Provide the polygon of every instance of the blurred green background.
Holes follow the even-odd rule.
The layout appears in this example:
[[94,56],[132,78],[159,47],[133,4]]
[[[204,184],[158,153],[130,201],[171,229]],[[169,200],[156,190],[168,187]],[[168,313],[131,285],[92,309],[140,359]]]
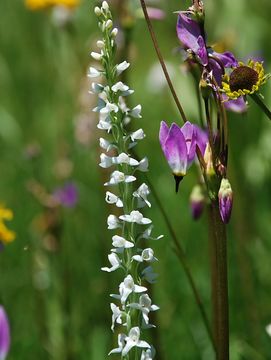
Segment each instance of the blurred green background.
[[[88,93],[90,82],[86,75],[91,62],[89,55],[100,35],[92,9],[98,2],[83,0],[75,10],[69,23],[62,26],[53,9],[36,12],[27,9],[22,0],[0,0],[0,201],[14,210],[14,219],[10,226],[17,234],[17,240],[0,252],[0,301],[6,309],[11,322],[12,344],[8,360],[48,359],[63,360],[104,360],[115,342],[111,329],[110,293],[116,291],[120,279],[117,275],[100,272],[100,268],[106,265],[112,235],[106,228],[106,219],[111,210],[105,203],[103,184],[110,174],[98,167],[99,155],[98,138],[104,135],[96,128],[97,118],[91,111],[97,99]],[[271,124],[255,105],[251,104],[247,115],[229,114],[230,140],[229,176],[235,195],[232,220],[228,228],[231,359],[271,359],[271,340],[264,329],[271,321],[271,289],[270,272],[271,234]],[[147,136],[137,149],[140,156],[148,155],[150,163],[150,177],[185,249],[191,269],[209,315],[210,311],[210,279],[207,218],[206,214],[196,223],[190,218],[189,195],[196,181],[196,171],[192,169],[182,183],[179,194],[175,196],[173,180],[158,143],[158,128],[161,120],[180,122],[179,116],[163,79],[144,21],[134,19],[129,49],[121,49],[131,64],[126,80],[135,93],[131,98],[133,105],[142,104],[144,117],[133,124],[135,128],[143,127]],[[150,340],[161,348],[159,359],[213,359],[211,348],[190,288],[181,266],[172,250],[170,236],[153,198],[153,207],[145,213],[153,219],[156,235],[162,233],[166,237],[153,245],[160,262],[155,266],[160,278],[152,288],[154,302],[161,307],[156,319],[157,327]],[[270,30],[271,4],[269,0],[248,1],[206,0],[206,24],[209,43],[222,42],[241,60],[255,55],[264,58],[266,71],[271,71]],[[193,79],[180,68],[181,59],[176,50],[179,45],[175,32],[176,15],[172,11],[188,8],[189,1],[165,0],[158,4],[166,13],[166,18],[154,24],[162,50],[170,69],[178,94],[190,121],[199,122]],[[76,208],[53,208],[46,203],[47,195],[68,181],[73,181],[78,189],[79,199]],[[266,103],[271,106],[270,82],[263,90]],[[115,19],[118,26],[118,10],[114,1],[109,1],[114,7]]]

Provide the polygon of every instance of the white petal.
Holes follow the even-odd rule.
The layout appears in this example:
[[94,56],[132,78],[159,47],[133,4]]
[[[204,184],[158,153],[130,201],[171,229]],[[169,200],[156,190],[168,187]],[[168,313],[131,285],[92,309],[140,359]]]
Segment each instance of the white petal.
[[119,75],[129,67],[131,65],[126,61],[124,61],[116,66],[117,74],[118,75]]
[[135,118],[141,118],[142,116],[141,117],[141,112],[142,108],[141,105],[137,105],[137,106],[133,108],[130,112],[130,115]]
[[128,339],[125,346],[122,351],[122,356],[126,356],[131,349],[136,345],[135,342],[128,338]]
[[89,68],[88,77],[92,78],[99,77],[101,74],[101,72],[93,67],[91,67]]
[[133,257],[132,255],[132,259],[134,259],[134,260],[139,262],[143,262],[142,256],[138,255],[134,255]]
[[147,288],[142,286],[136,285],[134,287],[134,292],[137,293],[141,293],[148,290],[147,289]]
[[120,81],[121,82],[118,82],[114,85],[111,87],[112,91],[116,93],[116,92],[120,91],[124,92],[130,89],[129,88],[128,86],[124,84]]

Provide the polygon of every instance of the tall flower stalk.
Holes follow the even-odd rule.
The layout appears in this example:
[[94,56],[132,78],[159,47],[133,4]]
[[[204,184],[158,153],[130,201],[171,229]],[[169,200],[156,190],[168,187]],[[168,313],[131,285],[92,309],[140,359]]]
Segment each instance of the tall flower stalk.
[[[113,27],[112,16],[107,2],[103,1],[102,6],[94,9],[102,35],[102,40],[97,41],[98,52],[92,52],[91,55],[99,64],[100,69],[90,68],[88,76],[92,78],[103,77],[104,83],[92,82],[92,92],[98,94],[98,106],[93,110],[99,113],[99,122],[97,127],[108,134],[107,138],[100,138],[100,146],[105,151],[101,155],[101,160],[99,165],[103,168],[115,168],[108,180],[104,185],[107,189],[105,199],[107,203],[113,205],[122,210],[122,215],[118,216],[114,214],[109,215],[107,221],[108,229],[116,231],[112,238],[112,248],[108,258],[110,265],[101,269],[107,272],[122,271],[123,279],[120,284],[118,294],[110,294],[114,301],[110,304],[112,312],[112,331],[118,326],[118,346],[108,354],[119,353],[122,359],[153,359],[155,350],[149,343],[142,339],[146,329],[153,327],[150,323],[149,313],[158,310],[158,306],[154,305],[148,294],[146,284],[155,282],[157,276],[153,270],[152,263],[157,261],[152,248],[143,246],[147,240],[158,240],[161,236],[155,238],[151,235],[153,226],[151,220],[143,215],[139,210],[145,206],[151,207],[148,197],[150,190],[145,183],[135,187],[137,171],[148,172],[148,161],[146,157],[139,161],[131,157],[128,151],[146,136],[141,128],[131,133],[128,129],[128,125],[132,119],[141,118],[141,106],[139,105],[131,109],[126,105],[125,98],[134,92],[127,85],[118,80],[119,75],[128,68],[130,64],[124,61],[118,65],[115,61],[117,29]],[[117,191],[111,192],[111,187]]]

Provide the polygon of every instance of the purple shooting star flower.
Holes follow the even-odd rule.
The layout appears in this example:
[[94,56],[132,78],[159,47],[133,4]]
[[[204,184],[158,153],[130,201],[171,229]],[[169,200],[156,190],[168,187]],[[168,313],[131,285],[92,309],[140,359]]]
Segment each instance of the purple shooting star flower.
[[5,311],[3,307],[1,305],[0,308],[0,360],[5,360],[10,346],[10,335],[9,322]]
[[204,67],[208,69],[208,71],[213,73],[214,78],[219,86],[221,85],[222,77],[225,72],[225,68],[229,68],[234,67],[238,65],[237,61],[232,53],[227,51],[223,53],[219,53],[214,51],[211,47],[207,46],[206,41],[206,35],[203,26],[200,25],[200,23],[190,17],[188,13],[180,12],[178,16],[177,27],[177,34],[179,39],[183,45],[184,49],[198,62]]
[[176,183],[176,192],[178,192],[179,183],[186,174],[187,170],[194,160],[196,147],[196,136],[194,126],[189,122],[185,123],[181,129],[177,124],[173,123],[169,128],[167,124],[163,121],[161,123],[159,137],[161,146],[167,161],[172,170]]

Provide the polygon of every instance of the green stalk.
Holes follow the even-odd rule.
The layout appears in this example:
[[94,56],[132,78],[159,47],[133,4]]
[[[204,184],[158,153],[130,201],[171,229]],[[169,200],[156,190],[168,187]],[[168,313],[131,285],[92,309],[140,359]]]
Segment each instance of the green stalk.
[[251,94],[250,96],[253,100],[261,109],[266,115],[269,119],[270,121],[271,119],[271,112],[268,108],[264,103],[260,96],[258,94],[254,93],[255,94]]
[[220,216],[218,203],[217,201],[213,201],[210,208],[211,214],[211,219],[210,230],[213,241],[213,247],[212,251],[214,256],[213,261],[212,289],[213,295],[213,307],[215,339],[217,351],[217,360],[229,360],[229,331],[228,308],[229,307],[228,300],[228,290],[227,267],[227,245],[226,226],[222,221]]

